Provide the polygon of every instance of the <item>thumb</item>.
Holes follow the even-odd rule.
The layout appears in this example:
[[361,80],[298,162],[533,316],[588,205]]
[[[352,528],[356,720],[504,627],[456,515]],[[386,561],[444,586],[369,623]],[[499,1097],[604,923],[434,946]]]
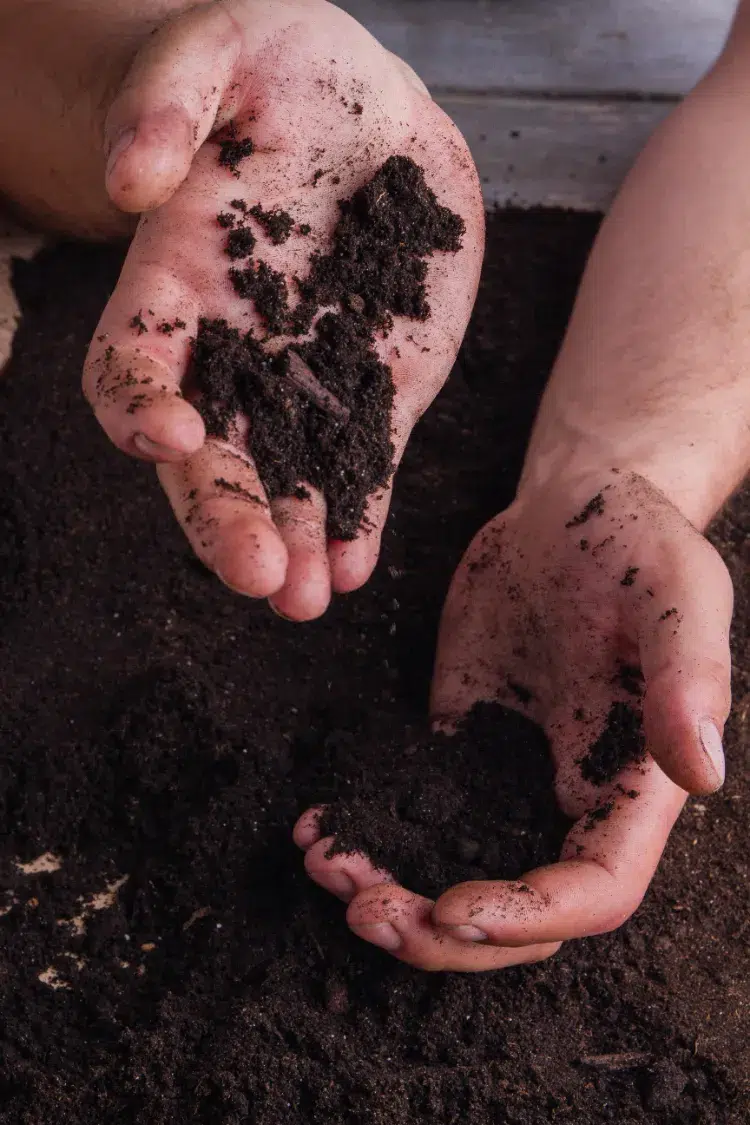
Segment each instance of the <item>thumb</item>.
[[724,779],[723,730],[731,702],[731,663],[729,636],[733,606],[732,581],[719,555],[703,537],[691,530],[691,542],[680,537],[676,551],[658,563],[659,579],[649,578],[648,594],[639,599],[638,624],[640,655],[646,687],[644,702],[644,726],[650,752],[667,775],[681,788],[693,794],[709,793],[722,786]]
[[152,35],[136,57],[109,110],[105,124],[106,187],[111,200],[123,211],[140,212],[165,204],[187,176],[194,155],[212,131],[228,123],[236,111],[240,87],[232,81],[242,51],[242,32],[223,7],[211,4],[195,8],[165,23]]

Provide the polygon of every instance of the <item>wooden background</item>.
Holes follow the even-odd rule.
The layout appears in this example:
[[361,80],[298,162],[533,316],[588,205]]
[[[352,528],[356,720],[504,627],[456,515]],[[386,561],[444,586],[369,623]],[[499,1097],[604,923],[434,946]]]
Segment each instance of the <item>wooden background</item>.
[[726,35],[737,0],[338,0],[338,4],[362,22],[381,42],[411,64],[466,136],[479,167],[487,202],[558,205],[582,209],[604,208],[646,138],[680,97],[691,88],[717,56]]

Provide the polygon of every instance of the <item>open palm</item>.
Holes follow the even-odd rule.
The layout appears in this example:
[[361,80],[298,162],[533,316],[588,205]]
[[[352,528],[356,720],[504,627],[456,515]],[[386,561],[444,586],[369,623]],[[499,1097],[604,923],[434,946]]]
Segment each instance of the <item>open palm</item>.
[[[294,837],[306,853],[305,866],[314,879],[349,902],[348,922],[357,933],[418,967],[469,971],[501,967],[548,957],[563,940],[600,933],[620,925],[641,902],[687,793],[714,790],[724,780],[720,738],[730,703],[729,627],[733,608],[730,575],[715,550],[660,492],[637,474],[606,471],[587,483],[561,484],[524,496],[484,527],[470,546],[454,577],[442,617],[431,707],[434,720],[450,726],[480,700],[494,700],[524,712],[546,728],[555,764],[557,803],[575,821],[558,862],[523,874],[523,883],[478,881],[447,888],[436,903],[397,886],[362,855],[327,854],[332,841],[320,838],[315,811],[306,813],[297,824]],[[610,746],[598,741],[613,719],[620,722]],[[642,714],[645,742],[638,736]]]
[[[467,225],[460,252],[429,258],[427,288],[432,315],[427,321],[397,320],[391,333],[377,341],[378,356],[392,368],[395,390],[392,424],[396,464],[415,422],[447,378],[464,332],[476,291],[483,247],[483,211],[475,169],[462,138],[410,70],[339,9],[325,2],[228,0],[193,10],[163,27],[141,52],[110,110],[107,127],[111,145],[107,189],[123,210],[144,211],[121,276],[92,342],[84,376],[84,389],[109,437],[124,451],[159,463],[159,476],[177,517],[199,557],[236,591],[270,599],[278,612],[301,621],[323,613],[332,593],[353,590],[367,580],[377,560],[391,487],[369,497],[366,529],[353,542],[328,541],[324,499],[312,490],[309,499],[279,498],[268,503],[244,441],[207,438],[202,418],[181,393],[199,317],[223,318],[243,331],[266,329],[252,302],[238,296],[230,280],[225,231],[216,220],[237,197],[266,211],[286,210],[296,221],[290,237],[278,245],[251,219],[259,257],[288,280],[307,276],[312,250],[327,251],[340,213],[338,205],[372,177],[392,154],[409,156],[423,168],[428,186]],[[220,161],[219,139],[252,139],[253,154],[231,166]],[[239,419],[240,438],[253,422]]]

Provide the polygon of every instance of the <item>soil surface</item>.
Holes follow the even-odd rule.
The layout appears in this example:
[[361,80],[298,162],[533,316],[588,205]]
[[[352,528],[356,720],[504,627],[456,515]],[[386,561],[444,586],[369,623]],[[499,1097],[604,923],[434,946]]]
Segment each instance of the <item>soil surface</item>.
[[[24,317],[0,397],[0,782],[0,1121],[5,1125],[186,1125],[414,1125],[560,1125],[741,1125],[750,1110],[747,960],[749,903],[747,718],[750,707],[750,498],[740,495],[717,524],[716,537],[737,582],[735,709],[728,737],[729,779],[720,795],[689,803],[644,906],[618,933],[567,945],[548,963],[485,976],[429,975],[412,970],[348,934],[342,905],[308,881],[289,833],[297,815],[321,795],[323,765],[336,753],[362,763],[363,791],[379,747],[411,748],[423,726],[438,615],[448,580],[473,532],[511,499],[529,427],[597,222],[587,215],[507,212],[490,218],[488,258],[474,323],[450,383],[414,434],[398,477],[382,562],[366,590],[338,601],[321,622],[297,627],[225,589],[194,560],[149,469],[117,454],[99,431],[78,390],[86,346],[121,263],[113,251],[62,246],[15,270]],[[466,779],[449,753],[433,758],[431,774],[446,789]],[[482,831],[464,805],[462,865]],[[502,763],[488,752],[484,777],[501,791]],[[527,802],[538,779],[530,777],[517,800]]]
[[[194,346],[190,378],[209,433],[230,439],[238,413],[253,417],[246,442],[269,498],[305,494],[305,484],[319,489],[326,498],[328,535],[337,539],[353,540],[362,526],[368,496],[389,483],[393,465],[391,418],[394,390],[391,369],[378,358],[377,338],[389,333],[395,316],[425,321],[431,314],[427,296],[428,259],[436,251],[459,252],[465,227],[463,219],[438,202],[418,165],[406,156],[392,156],[349,200],[342,200],[330,252],[312,254],[308,277],[293,280],[298,304],[292,309],[287,278],[264,261],[248,224],[252,216],[267,239],[276,245],[290,236],[294,220],[287,214],[233,200],[234,213],[223,212],[216,217],[220,227],[230,230],[224,248],[231,259],[249,258],[241,268],[235,265],[228,271],[237,294],[251,301],[270,335],[308,333],[312,325],[312,338],[271,358],[252,332],[242,336],[222,320],[202,320]],[[308,368],[305,383],[290,378],[290,362]],[[321,390],[311,396],[309,387],[317,382]],[[321,309],[335,309],[314,320]]]

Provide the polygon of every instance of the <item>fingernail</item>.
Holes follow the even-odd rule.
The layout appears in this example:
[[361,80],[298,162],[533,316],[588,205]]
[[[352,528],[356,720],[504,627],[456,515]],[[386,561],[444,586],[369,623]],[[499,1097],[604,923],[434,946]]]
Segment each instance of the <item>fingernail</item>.
[[274,604],[270,599],[268,602],[269,607],[275,615],[285,621],[294,622],[296,619],[289,617],[281,612]]
[[354,883],[350,877],[343,872],[309,871],[310,876],[316,883],[345,901],[349,901],[354,897],[356,890]]
[[353,932],[365,940],[386,950],[393,952],[400,948],[402,941],[400,936],[394,927],[388,923],[375,923],[350,927]]
[[725,775],[725,760],[721,735],[715,723],[709,719],[705,719],[700,722],[699,727],[700,738],[703,749],[710,761],[718,777],[719,786],[724,783]]
[[131,145],[135,139],[136,131],[134,128],[128,128],[121,132],[119,136],[113,142],[107,158],[106,173],[108,178],[113,171],[115,166],[120,158]]
[[226,579],[219,570],[215,570],[215,574],[226,587],[234,593],[244,597],[248,597],[247,592],[240,589],[235,586]]
[[451,936],[463,941],[474,942],[482,942],[488,940],[488,935],[473,925],[442,925],[440,928]]
[[185,456],[184,452],[161,444],[153,441],[144,434],[140,433],[136,433],[133,437],[133,443],[137,450],[144,455],[156,459],[160,459],[166,457]]

